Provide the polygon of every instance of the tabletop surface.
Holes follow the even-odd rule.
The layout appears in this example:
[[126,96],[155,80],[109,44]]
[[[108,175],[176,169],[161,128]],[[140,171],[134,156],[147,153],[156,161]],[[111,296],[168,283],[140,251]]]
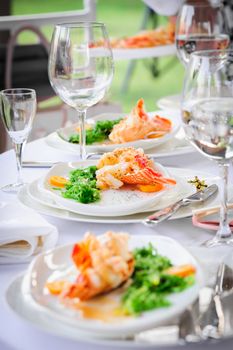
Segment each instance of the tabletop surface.
[[[59,245],[69,243],[76,242],[85,232],[89,230],[97,234],[103,233],[109,229],[114,230],[119,230],[135,234],[148,234],[169,236],[176,239],[188,249],[199,259],[204,266],[212,265],[216,266],[225,254],[229,252],[228,248],[222,247],[208,249],[208,255],[206,248],[200,247],[200,243],[211,237],[213,233],[192,226],[191,218],[170,221],[162,223],[155,229],[148,228],[140,224],[118,224],[118,225],[83,223],[69,221],[46,216],[46,219],[57,227],[59,232]],[[118,348],[74,341],[55,336],[44,332],[38,329],[34,326],[21,319],[10,310],[5,301],[4,297],[6,288],[13,279],[24,272],[27,268],[27,264],[12,264],[10,265],[0,265],[0,350],[29,350],[54,349],[58,350],[67,349],[72,350],[83,349],[88,350],[108,349],[110,350]],[[216,164],[205,158],[196,152],[182,156],[168,157],[159,160],[163,165],[182,168],[194,169],[194,175],[196,170],[208,172],[212,175],[218,174],[218,168]],[[43,138],[26,145],[24,156],[24,160],[76,161],[78,157],[69,154],[65,152],[58,151],[47,146]],[[1,170],[0,187],[7,183],[14,182],[16,178],[16,165],[13,151],[9,151],[0,155],[0,164]],[[49,169],[27,168],[23,168],[23,175],[25,182],[29,182],[41,176],[46,173]],[[206,344],[207,348],[222,350],[232,349],[233,345],[233,338],[216,343]],[[17,201],[16,195],[7,193],[0,192],[0,201],[10,202]],[[203,345],[194,344],[187,347],[190,349],[202,349]],[[232,181],[232,174],[230,174],[230,181]],[[169,348],[162,347],[165,350]]]

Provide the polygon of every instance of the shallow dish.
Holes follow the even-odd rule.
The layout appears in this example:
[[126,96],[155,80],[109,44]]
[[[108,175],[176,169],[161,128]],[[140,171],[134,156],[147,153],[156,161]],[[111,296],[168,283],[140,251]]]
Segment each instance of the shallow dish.
[[[166,193],[166,195],[161,197],[160,198],[158,203],[153,203],[152,207],[146,207],[142,208],[140,212],[151,212],[151,210],[157,210],[172,204],[178,200],[184,197],[192,194],[195,190],[193,186],[189,184],[186,180],[178,175],[174,174],[174,178],[175,178],[177,182],[176,186],[172,186]],[[65,209],[58,204],[57,205],[56,199],[51,193],[44,189],[44,178],[40,178],[27,185],[26,189],[28,195],[32,200],[44,205],[59,209]],[[128,215],[131,216],[133,215]]]
[[[166,111],[154,111],[147,114],[152,117],[157,114],[158,115],[170,119],[172,122],[172,128],[170,132],[161,137],[152,139],[145,139],[137,140],[132,142],[128,142],[120,144],[113,144],[104,142],[100,143],[96,143],[91,145],[87,145],[86,149],[88,153],[97,152],[107,152],[112,151],[116,148],[123,147],[133,147],[137,148],[140,147],[146,150],[162,144],[173,138],[179,129],[181,125],[181,121],[180,112]],[[50,134],[45,139],[46,143],[50,146],[68,151],[79,154],[79,145],[68,142],[69,137],[71,134],[78,133],[76,129],[79,124],[73,124],[73,125],[59,130],[58,132]],[[115,120],[125,116],[124,113],[105,113],[91,118],[91,122],[95,122],[99,120]],[[87,121],[88,124],[88,118]]]
[[[146,151],[146,154],[151,157],[161,158],[168,157],[183,155],[191,153],[196,152],[195,148],[189,144],[185,137],[182,129],[179,129],[177,133],[170,139],[164,143],[156,146]],[[56,132],[54,132],[45,138],[45,142],[51,147],[63,152],[77,155],[77,148],[74,149],[70,143],[66,142],[61,142],[61,139]],[[97,156],[100,156],[97,151]]]
[[[68,220],[83,222],[123,224],[130,223],[139,223],[144,219],[147,214],[144,212],[126,216],[106,217],[101,217],[84,215],[72,212],[63,208],[57,204],[53,197],[47,192],[41,191],[41,186],[40,184],[42,179],[40,178],[27,185],[19,191],[18,196],[19,201],[25,205],[34,209],[41,213],[46,215]],[[188,195],[194,192],[194,187],[187,183],[187,180],[193,178],[193,170],[174,168],[167,168],[167,169],[171,175],[182,179],[185,186],[182,187],[182,191],[178,191],[177,196],[172,197],[164,196],[160,198],[159,203],[155,204],[154,207],[147,210],[152,214],[155,210],[163,208]],[[191,216],[192,214],[192,209],[205,208],[209,206],[213,206],[218,204],[218,196],[213,196],[203,204],[198,204],[189,206],[182,208],[169,219],[179,219]],[[195,171],[195,174],[201,179],[205,179],[207,184],[219,183],[219,178],[205,172]],[[231,186],[229,192],[229,196],[232,197],[233,190]],[[168,193],[172,195],[174,189],[171,189]]]
[[163,45],[145,48],[141,48],[129,49],[126,48],[122,49],[112,49],[113,53],[113,56],[115,60],[129,59],[140,59],[152,57],[159,57],[163,56],[172,55],[176,53],[176,48],[174,44],[169,44],[171,45]]
[[47,280],[53,277],[59,278],[65,275],[72,264],[70,256],[73,246],[71,244],[61,247],[56,248],[46,253],[40,255],[30,264],[22,286],[22,293],[28,296],[29,303],[36,304],[44,314],[53,317],[67,325],[75,326],[79,330],[93,333],[93,335],[105,338],[117,338],[130,335],[136,332],[160,325],[180,313],[197,298],[199,289],[203,283],[203,278],[201,269],[194,257],[183,247],[176,241],[168,237],[147,235],[143,236],[135,236],[131,235],[129,241],[129,250],[136,248],[145,246],[151,243],[155,246],[159,254],[167,256],[174,265],[193,264],[196,268],[195,284],[184,291],[179,293],[173,293],[168,298],[171,302],[170,306],[165,308],[161,308],[146,312],[137,317],[121,317],[116,322],[110,323],[89,319],[83,319],[74,309],[68,309],[61,305],[57,298],[49,295],[44,287]]
[[[70,171],[80,168],[87,167],[91,165],[95,165],[97,161],[79,161],[81,162],[69,163],[60,163],[51,168],[41,183],[41,191],[48,193],[52,196],[57,204],[64,208],[77,213],[86,215],[103,216],[121,216],[133,214],[139,212],[144,209],[152,206],[174,186],[168,186],[159,192],[147,193],[127,187],[123,187],[116,190],[112,189],[101,191],[101,199],[97,202],[86,204],[80,203],[72,199],[67,199],[62,196],[60,191],[56,190],[53,186],[49,184],[49,178],[52,176],[59,176],[67,178],[69,175]],[[169,177],[168,171],[158,163],[155,164],[160,173],[162,173],[164,177]]]

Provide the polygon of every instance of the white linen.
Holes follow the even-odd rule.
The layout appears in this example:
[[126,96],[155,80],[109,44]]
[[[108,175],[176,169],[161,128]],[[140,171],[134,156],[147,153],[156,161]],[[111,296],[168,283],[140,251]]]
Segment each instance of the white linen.
[[54,247],[57,242],[58,236],[58,232],[56,227],[48,223],[41,215],[21,204],[17,203],[0,202],[0,263],[4,263],[25,262],[32,258],[36,254],[48,249]]
[[[59,233],[59,244],[68,244],[77,242],[87,230],[100,234],[109,229],[117,231],[120,230],[134,234],[158,234],[171,237],[177,240],[183,245],[190,250],[199,261],[211,270],[212,277],[219,261],[227,254],[228,249],[233,250],[229,247],[219,247],[208,249],[199,246],[202,242],[213,237],[213,231],[203,230],[199,228],[192,226],[191,218],[163,222],[154,229],[138,224],[115,224],[111,225],[105,224],[87,223],[75,222],[47,216],[47,220],[58,227]],[[126,350],[130,347],[108,346],[103,346],[102,344],[90,343],[76,340],[76,341],[65,338],[52,335],[36,328],[32,323],[26,322],[17,316],[8,308],[4,299],[5,290],[16,276],[25,272],[26,264],[13,264],[9,265],[0,265],[0,322],[1,326],[0,339],[0,350],[10,350],[42,350],[40,349],[72,350],[82,349],[89,350]],[[193,176],[199,170],[204,171],[213,175],[218,175],[218,169],[216,163],[209,160],[203,156],[196,152],[189,155],[167,157],[158,161],[167,166],[193,169]],[[24,156],[24,160],[74,161],[79,160],[77,156],[67,152],[57,151],[45,145],[44,138],[26,145]],[[0,181],[2,186],[15,181],[16,175],[15,157],[13,151],[0,154],[1,177]],[[30,182],[46,174],[49,169],[35,168],[22,169],[25,182]],[[225,340],[211,343],[211,350],[232,350],[233,342],[232,338]],[[5,201],[14,203],[18,203],[16,196],[6,193],[0,192],[0,202]],[[202,348],[201,344],[189,344],[182,346],[182,350],[194,350]],[[233,184],[233,178],[231,173],[230,179],[230,183]],[[173,350],[173,347],[166,347],[166,350]],[[134,348],[144,349],[143,345]]]

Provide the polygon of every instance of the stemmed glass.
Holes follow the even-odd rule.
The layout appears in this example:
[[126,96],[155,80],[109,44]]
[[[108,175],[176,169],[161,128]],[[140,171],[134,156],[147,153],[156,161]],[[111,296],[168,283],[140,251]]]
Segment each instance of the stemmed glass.
[[80,23],[60,24],[55,27],[52,39],[49,62],[49,75],[51,84],[57,94],[66,103],[70,106],[76,109],[79,119],[79,135],[80,155],[81,159],[86,160],[86,151],[85,146],[86,142],[85,127],[86,112],[87,108],[95,104],[101,100],[111,83],[113,75],[113,59],[107,32],[103,23],[98,23],[92,22],[86,23],[82,22]]
[[186,135],[193,145],[205,156],[218,162],[222,181],[220,191],[220,221],[219,228],[214,238],[204,243],[209,247],[216,245],[224,244],[233,245],[233,240],[230,228],[227,221],[227,193],[228,171],[229,163],[233,156],[233,50],[211,50],[192,53],[189,65],[187,66],[183,92],[182,111],[183,125]]
[[212,5],[208,2],[202,1],[193,1],[183,5],[178,14],[176,25],[176,46],[178,57],[185,67],[189,63],[191,53],[196,51],[209,50],[225,49],[229,46],[230,40],[228,33],[228,29],[226,26],[226,20],[224,10],[221,4]]
[[26,143],[29,134],[31,130],[34,117],[35,117],[37,104],[36,101],[36,92],[32,89],[17,88],[15,89],[8,89],[0,91],[0,112],[5,128],[9,135],[12,141],[14,147],[16,158],[18,178],[16,183],[11,184],[1,187],[1,190],[8,192],[15,192],[24,184],[22,178],[21,172],[22,168],[22,157],[23,149]]

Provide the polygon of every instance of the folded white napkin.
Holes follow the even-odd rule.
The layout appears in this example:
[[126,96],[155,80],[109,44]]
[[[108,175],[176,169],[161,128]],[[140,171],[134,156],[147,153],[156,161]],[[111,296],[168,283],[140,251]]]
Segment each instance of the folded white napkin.
[[19,203],[12,203],[0,202],[0,263],[12,263],[29,261],[32,256],[43,251],[51,248],[56,245],[58,237],[58,232],[56,227],[50,224],[38,214],[34,211]]

